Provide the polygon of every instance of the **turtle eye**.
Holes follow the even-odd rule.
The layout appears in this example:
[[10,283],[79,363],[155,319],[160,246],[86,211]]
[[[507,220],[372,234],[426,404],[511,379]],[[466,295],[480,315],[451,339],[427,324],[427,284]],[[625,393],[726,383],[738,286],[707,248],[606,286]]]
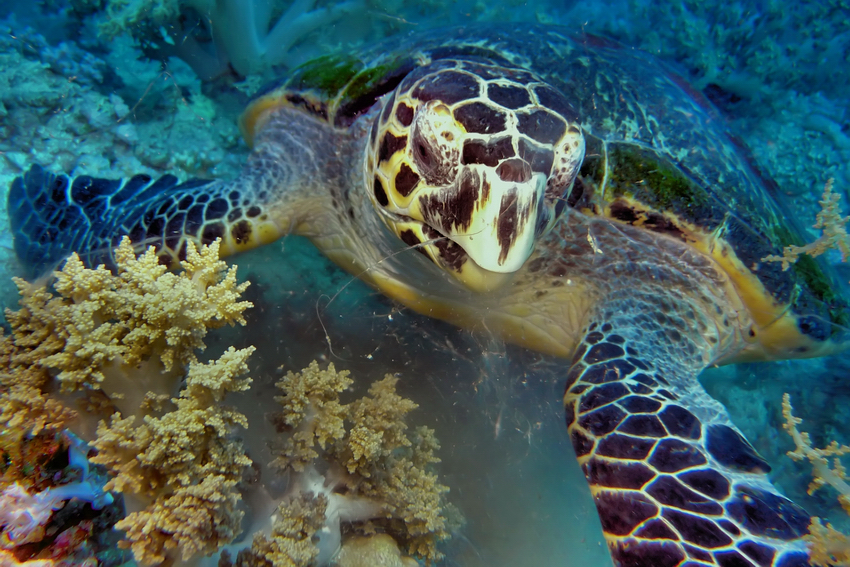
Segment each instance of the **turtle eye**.
[[459,131],[447,106],[433,102],[421,107],[415,116],[407,146],[415,170],[432,186],[444,186],[453,182],[456,176],[460,158],[460,147],[458,143]]
[[414,153],[417,164],[425,171],[432,171],[438,166],[436,157],[430,146],[421,134],[417,134],[414,138]]

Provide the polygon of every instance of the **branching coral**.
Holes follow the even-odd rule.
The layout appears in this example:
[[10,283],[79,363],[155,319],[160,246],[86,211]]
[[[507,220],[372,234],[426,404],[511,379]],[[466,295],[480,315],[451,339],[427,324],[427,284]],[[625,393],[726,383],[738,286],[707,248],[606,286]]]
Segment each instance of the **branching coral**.
[[218,241],[198,252],[190,243],[181,274],[171,273],[160,263],[153,247],[136,259],[130,240],[124,239],[116,251],[117,274],[113,276],[107,268],[87,269],[75,254],[70,257],[61,271],[56,272],[54,288],[59,295],[54,297],[46,288],[17,279],[23,309],[6,313],[13,330],[13,339],[18,348],[27,349],[23,355],[36,367],[55,373],[65,393],[87,388],[102,390],[124,416],[142,415],[149,392],[157,396],[172,396],[187,364],[198,361],[194,351],[205,348],[203,340],[208,330],[226,325],[246,324],[242,312],[252,304],[237,300],[249,283],[236,284],[236,270],[218,259]]
[[[317,564],[319,550],[312,540],[324,525],[328,499],[323,495],[316,497],[302,493],[278,507],[271,537],[267,538],[261,532],[255,535],[251,549],[240,552],[233,565],[237,567],[301,567]],[[346,540],[333,562],[340,567],[416,567],[420,564],[414,559],[402,555],[395,540],[387,534],[378,533],[367,536],[351,536]],[[226,563],[230,559],[226,558],[222,563]]]
[[237,567],[263,567],[270,564],[276,567],[299,567],[313,564],[320,552],[313,540],[324,525],[328,502],[327,497],[323,495],[315,496],[302,493],[280,505],[277,510],[271,537],[267,538],[262,534],[256,534],[250,551],[241,554],[236,563]]
[[[8,424],[23,419],[18,437],[39,428],[64,428],[75,416],[47,396],[48,384],[53,381],[68,395],[81,396],[113,412],[107,421],[101,421],[90,445],[97,451],[90,462],[105,466],[112,476],[105,489],[123,493],[127,515],[115,525],[126,534],[121,546],[132,550],[139,564],[150,565],[210,555],[240,534],[243,511],[239,508],[247,466],[252,464],[233,432],[248,425],[246,415],[222,405],[225,395],[247,391],[251,380],[244,377],[253,347],[226,350],[218,360],[204,364],[196,358],[209,328],[245,322],[242,313],[250,304],[238,299],[247,284],[237,284],[235,272],[218,259],[218,243],[198,251],[190,246],[180,274],[165,271],[152,248],[137,258],[126,239],[116,252],[116,275],[103,268],[88,269],[73,255],[56,275],[52,293],[45,287],[19,281],[22,309],[6,314],[13,330],[0,353],[10,371],[7,391],[0,392]],[[441,557],[435,544],[449,535],[445,494],[448,490],[430,469],[439,446],[430,429],[422,427],[409,432],[405,417],[418,406],[396,393],[397,378],[389,375],[373,384],[365,397],[344,404],[339,396],[353,384],[346,371],[320,370],[315,362],[300,373],[289,373],[279,382],[281,412],[275,422],[285,434],[273,468],[289,476],[289,489],[274,503],[277,510],[267,532],[255,535],[253,547],[237,556],[237,565],[327,565],[341,546],[343,531],[386,533],[412,554],[431,560]],[[29,410],[14,389],[20,385],[35,395]],[[40,516],[49,517],[54,507],[51,499]]]
[[[830,485],[838,491],[838,499],[846,513],[850,514],[850,478],[839,458],[850,453],[850,446],[842,445],[833,440],[826,448],[817,448],[812,445],[809,433],[797,429],[803,420],[793,415],[789,395],[785,394],[783,398],[782,410],[784,421],[783,427],[791,436],[797,448],[787,454],[796,461],[808,460],[813,466],[813,480],[807,489],[810,495],[823,486]],[[818,518],[813,517],[805,539],[809,545],[811,553],[810,561],[815,565],[820,566],[846,567],[850,565],[850,537],[834,529],[829,523],[825,524]],[[831,467],[829,459],[833,459]]]
[[[190,244],[181,274],[167,272],[152,248],[137,258],[127,238],[116,251],[117,274],[103,268],[87,269],[74,254],[54,277],[55,296],[46,287],[18,280],[22,309],[6,314],[13,331],[0,352],[8,368],[8,388],[1,392],[2,414],[10,425],[21,421],[16,437],[44,427],[61,428],[71,422],[73,415],[45,395],[53,376],[65,393],[105,398],[105,404],[116,409],[108,424],[102,421],[92,444],[99,452],[91,461],[105,466],[115,475],[106,488],[124,493],[128,515],[116,525],[126,533],[124,545],[131,548],[141,564],[153,564],[172,559],[178,552],[185,560],[197,554],[209,554],[238,534],[242,512],[237,509],[240,494],[237,487],[250,460],[232,435],[235,428],[248,426],[245,416],[219,404],[227,393],[245,391],[251,380],[242,377],[254,347],[227,350],[218,360],[204,365],[198,361],[194,351],[202,349],[208,329],[245,322],[242,312],[252,304],[238,299],[248,284],[236,284],[236,271],[218,259],[218,242],[198,251]],[[20,401],[20,389],[35,394],[31,409]],[[185,377],[185,387],[174,397]]]
[[244,454],[240,444],[230,437],[235,426],[247,427],[246,416],[218,404],[226,393],[246,390],[251,382],[237,377],[247,371],[246,360],[254,348],[235,350],[231,347],[217,362],[207,365],[196,363],[190,365],[186,388],[173,401],[178,408],[159,417],[145,416],[142,424],[134,428],[135,417],[121,418],[120,414],[113,415],[110,424],[101,423],[94,445],[98,452],[91,462],[105,465],[116,475],[107,485],[108,489],[124,492],[129,515],[116,525],[124,531],[137,559],[145,565],[163,562],[171,550],[179,550],[184,561],[197,554],[208,555],[238,535],[242,512],[236,508],[240,496],[236,489],[244,470],[252,462]]
[[846,224],[850,217],[841,217],[840,212],[840,196],[832,191],[833,179],[829,179],[825,185],[823,194],[820,201],[821,210],[818,214],[814,228],[822,231],[821,236],[814,242],[801,246],[791,245],[784,248],[782,256],[772,255],[763,258],[764,261],[781,262],[783,270],[787,270],[791,264],[796,262],[801,254],[807,254],[814,257],[823,254],[831,249],[838,249],[842,256],[842,261],[846,262],[850,254],[850,238],[846,231]]
[[410,552],[429,560],[441,558],[436,542],[450,537],[444,497],[448,488],[438,482],[437,475],[427,468],[440,460],[433,455],[439,446],[430,429],[420,426],[409,438],[405,418],[418,405],[396,394],[397,378],[389,375],[372,385],[367,396],[347,404],[339,402],[339,394],[352,384],[347,371],[337,372],[332,364],[324,371],[314,362],[300,373],[289,373],[277,385],[286,393],[278,399],[283,408],[279,423],[290,433],[280,456],[273,464],[291,474],[291,495],[311,494],[327,498],[324,526],[320,534],[317,564],[323,565],[339,549],[341,524],[378,526],[404,544]]
[[62,430],[75,418],[77,414],[57,401],[47,396],[44,391],[50,380],[49,371],[37,364],[37,359],[30,348],[18,345],[7,336],[0,335],[0,456],[8,465],[2,476],[5,482],[20,480],[21,448],[25,438],[42,434],[56,434]]

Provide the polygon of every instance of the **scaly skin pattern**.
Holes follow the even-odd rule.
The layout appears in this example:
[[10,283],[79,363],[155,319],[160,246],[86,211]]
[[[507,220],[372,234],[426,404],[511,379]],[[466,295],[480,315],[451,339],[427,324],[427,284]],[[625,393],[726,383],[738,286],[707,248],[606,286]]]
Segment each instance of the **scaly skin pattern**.
[[[147,175],[137,175],[125,181],[51,174],[35,164],[26,174],[15,179],[10,188],[8,203],[16,253],[33,278],[54,268],[72,251],[76,251],[87,265],[115,265],[113,252],[124,235],[140,248],[155,246],[163,263],[176,268],[185,257],[187,243],[190,239],[198,246],[222,238],[221,253],[226,255],[251,249],[293,232],[308,233],[313,228],[299,225],[305,218],[317,221],[338,217],[338,198],[333,204],[326,198],[329,186],[339,186],[340,164],[324,150],[339,138],[322,123],[305,115],[300,117],[296,131],[285,117],[278,116],[258,137],[255,147],[240,177],[232,181],[214,181],[191,179],[181,184],[175,176],[167,175],[154,179]],[[280,188],[297,186],[298,190],[284,191]]]
[[704,392],[696,377],[708,365],[745,344],[751,322],[728,276],[710,258],[672,238],[606,222],[570,210],[551,236],[541,243],[540,255],[531,261],[527,277],[551,283],[540,302],[572,282],[585,282],[592,300],[573,349],[565,396],[566,421],[574,448],[590,486],[615,565],[619,567],[725,566],[758,567],[799,567],[808,565],[805,546],[800,538],[808,530],[809,514],[778,493],[765,476],[770,468],[733,425],[723,406]]
[[[659,326],[652,330],[653,322],[611,314],[590,325],[568,376],[565,404],[571,439],[592,492],[616,566],[667,567],[710,565],[750,567],[798,567],[808,565],[805,546],[799,538],[808,531],[809,515],[780,494],[765,479],[770,468],[732,424],[721,406],[702,392],[696,378],[695,365],[681,366],[674,372],[662,371],[648,354],[644,333],[670,333]],[[635,308],[621,303],[610,306],[616,309]]]

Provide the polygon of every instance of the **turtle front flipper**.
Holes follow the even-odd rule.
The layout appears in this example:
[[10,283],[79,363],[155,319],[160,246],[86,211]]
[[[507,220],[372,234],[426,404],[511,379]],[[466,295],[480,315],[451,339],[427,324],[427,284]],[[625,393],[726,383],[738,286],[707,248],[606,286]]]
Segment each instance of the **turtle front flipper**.
[[697,325],[686,316],[653,314],[638,300],[625,299],[607,305],[589,326],[569,370],[565,399],[566,419],[574,448],[591,489],[615,565],[619,567],[725,566],[756,567],[801,567],[809,565],[802,537],[807,531],[810,518],[805,511],[780,494],[766,478],[770,468],[731,422],[724,408],[704,392],[696,377],[710,357],[711,337],[687,331]]
[[283,233],[265,211],[270,191],[254,176],[247,175],[238,180],[229,182],[192,179],[180,184],[175,176],[167,175],[154,179],[147,175],[138,175],[126,180],[109,180],[82,176],[71,178],[46,172],[42,167],[35,165],[11,184],[8,199],[8,208],[16,252],[30,276],[34,277],[54,268],[72,252],[77,252],[87,265],[114,265],[113,252],[123,235],[129,236],[133,243],[142,246],[154,245],[163,261],[173,265],[185,258],[187,241],[207,244],[218,238],[222,239],[221,253],[228,254],[255,247],[278,238]]

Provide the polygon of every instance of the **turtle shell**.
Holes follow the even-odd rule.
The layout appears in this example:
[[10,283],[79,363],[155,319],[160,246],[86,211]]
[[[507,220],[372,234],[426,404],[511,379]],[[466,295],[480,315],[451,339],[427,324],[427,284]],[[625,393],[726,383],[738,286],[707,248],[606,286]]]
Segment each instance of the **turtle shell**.
[[[294,70],[290,76],[266,87],[251,101],[242,118],[243,133],[250,144],[267,111],[282,105],[300,107],[339,128],[346,128],[388,94],[414,69],[441,59],[476,59],[530,70],[564,95],[573,108],[552,110],[578,114],[587,144],[586,157],[579,176],[564,203],[584,214],[600,216],[679,239],[715,259],[729,275],[755,322],[749,336],[761,346],[753,351],[752,359],[824,354],[843,339],[848,318],[847,302],[837,294],[834,275],[824,263],[805,256],[785,272],[779,263],[763,261],[767,255],[780,254],[785,246],[805,243],[799,228],[779,203],[775,184],[759,171],[747,149],[730,134],[726,121],[704,96],[663,63],[646,54],[607,39],[552,26],[526,26],[514,32],[478,25],[437,31],[428,31],[390,39],[357,53],[321,57]],[[521,104],[504,92],[501,104]]]
[[252,97],[240,119],[240,128],[247,143],[251,146],[256,132],[262,127],[267,112],[280,106],[298,107],[311,114],[338,127],[347,128],[361,115],[370,109],[385,95],[393,90],[413,70],[434,60],[461,57],[479,58],[490,62],[509,63],[487,46],[479,47],[473,43],[443,42],[427,33],[412,37],[422,48],[413,50],[403,48],[406,37],[394,38],[357,53],[327,55],[307,62],[293,70],[291,74],[266,85]]
[[412,58],[402,55],[390,55],[386,57],[370,58],[365,54],[337,55],[325,56],[312,60],[297,68],[287,77],[267,85],[253,97],[240,120],[240,128],[247,142],[250,146],[268,111],[283,105],[301,108],[321,119],[343,128],[349,126],[358,116],[372,107],[383,96],[395,88],[405,76],[416,67]]

